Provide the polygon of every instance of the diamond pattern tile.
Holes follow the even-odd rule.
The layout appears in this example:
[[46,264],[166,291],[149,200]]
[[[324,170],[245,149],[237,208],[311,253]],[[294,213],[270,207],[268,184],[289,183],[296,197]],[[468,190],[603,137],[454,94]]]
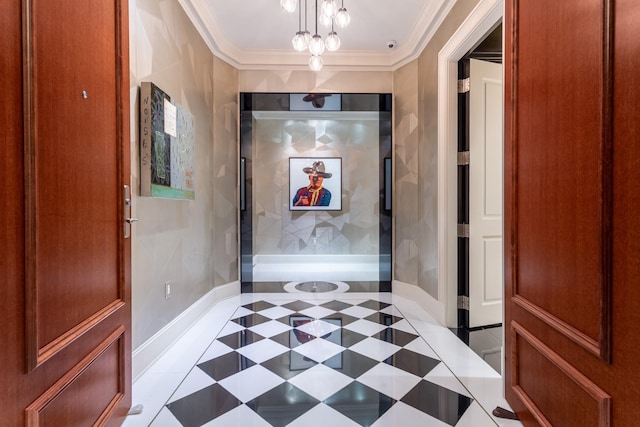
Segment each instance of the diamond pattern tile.
[[454,426],[473,402],[457,379],[439,359],[429,345],[393,305],[371,298],[364,300],[294,301],[262,300],[242,305],[209,347],[205,354],[164,409],[165,416],[175,418],[183,426],[223,426],[227,425],[323,427],[330,425],[349,427],[358,426],[425,425]]

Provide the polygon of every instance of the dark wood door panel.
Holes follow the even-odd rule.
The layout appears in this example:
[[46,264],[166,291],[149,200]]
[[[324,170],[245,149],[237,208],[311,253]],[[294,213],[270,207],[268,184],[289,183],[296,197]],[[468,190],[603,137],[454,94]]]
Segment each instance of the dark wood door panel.
[[611,160],[609,151],[611,120],[606,101],[611,99],[610,88],[611,71],[605,59],[609,54],[609,18],[605,1],[591,0],[582,2],[550,2],[548,9],[532,2],[517,2],[517,13],[514,17],[518,32],[514,47],[517,78],[513,83],[518,99],[513,119],[516,125],[514,165],[517,169],[515,205],[518,219],[512,224],[516,238],[517,268],[513,291],[521,307],[531,312],[592,352],[606,358],[610,339],[608,332],[608,296],[610,292],[610,264]]
[[[93,425],[100,425],[110,418],[125,394],[124,383],[120,380],[124,377],[125,361],[124,327],[119,327],[72,368],[60,379],[35,400],[26,410],[27,426],[32,427],[42,426]],[[78,399],[78,396],[86,396],[88,399]]]
[[120,425],[131,403],[130,272],[130,242],[124,238],[122,187],[130,180],[128,32],[128,6],[126,0],[20,0],[3,2],[0,18],[0,83],[4,90],[0,109],[5,127],[0,137],[0,155],[5,187],[0,203],[0,269],[5,275],[5,291],[0,301],[0,311],[4,328],[0,338],[0,385],[4,391],[0,404],[0,424],[11,426],[27,425],[27,416],[34,425]]
[[505,22],[505,322],[510,333],[505,337],[505,374],[507,399],[526,426],[548,425],[561,426],[635,426],[640,415],[637,363],[640,358],[640,339],[636,331],[640,318],[640,228],[635,225],[640,211],[640,88],[635,77],[640,66],[640,40],[637,36],[637,26],[640,21],[640,3],[634,0],[591,0],[572,2],[507,0]]
[[[117,110],[116,72],[119,60],[116,40],[117,28],[117,2],[41,1],[32,2],[25,18],[30,24],[25,35],[29,48],[25,86],[29,89],[26,94],[31,110],[27,116],[29,177],[25,196],[29,201],[27,217],[31,242],[27,274],[29,290],[28,307],[31,352],[36,355],[33,365],[42,363],[70,342],[123,305],[119,282],[119,227],[123,217],[119,209],[120,185],[119,151],[113,143],[119,136]],[[69,20],[74,25],[60,26],[62,20]]]

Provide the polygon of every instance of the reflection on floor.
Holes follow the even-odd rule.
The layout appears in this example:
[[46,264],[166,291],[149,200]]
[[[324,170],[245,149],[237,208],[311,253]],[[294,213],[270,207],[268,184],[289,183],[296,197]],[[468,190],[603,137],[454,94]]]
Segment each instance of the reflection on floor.
[[501,373],[502,346],[503,340],[503,330],[502,325],[495,325],[471,330],[465,328],[451,329],[454,334],[455,334],[477,354],[486,362],[499,373]]
[[218,303],[151,368],[134,383],[133,404],[144,404],[143,414],[128,416],[124,426],[305,426],[396,426],[405,425],[436,426],[521,426],[518,422],[493,418],[490,414],[495,406],[509,407],[502,397],[502,378],[446,328],[441,326],[416,303],[389,293],[361,293],[303,294],[274,293],[244,294]]

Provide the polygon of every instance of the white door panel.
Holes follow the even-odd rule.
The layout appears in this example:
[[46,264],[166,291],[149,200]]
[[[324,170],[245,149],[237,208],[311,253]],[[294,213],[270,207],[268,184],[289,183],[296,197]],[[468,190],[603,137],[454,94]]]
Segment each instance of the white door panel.
[[489,62],[471,59],[470,96],[470,133],[469,218],[470,229],[469,236],[469,299],[470,305],[469,326],[474,327],[502,323],[503,262],[502,251],[502,223],[503,165],[503,114],[502,65]]

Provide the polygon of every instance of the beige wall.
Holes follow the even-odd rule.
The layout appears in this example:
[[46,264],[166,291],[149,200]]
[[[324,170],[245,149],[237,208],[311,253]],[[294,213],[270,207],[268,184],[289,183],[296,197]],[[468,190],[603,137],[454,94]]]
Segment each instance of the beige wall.
[[[379,197],[378,193],[379,167],[379,114],[371,112],[343,113],[318,118],[319,113],[314,111],[306,116],[280,112],[253,120],[253,162],[253,247],[254,255],[340,254],[379,255]],[[339,196],[342,202],[341,210],[325,211],[289,211],[292,194],[290,190],[290,174],[307,179],[302,169],[289,171],[289,157],[341,157],[341,170],[326,170],[334,175],[324,180],[325,187],[329,188],[333,185],[332,201]],[[308,184],[308,179],[293,189]]]
[[307,71],[269,71],[251,70],[239,71],[239,92],[281,92],[304,93],[316,91],[320,92],[351,93],[392,93],[392,72],[378,72],[336,71],[328,69],[324,69],[319,72]]
[[394,72],[395,128],[394,143],[395,165],[395,190],[394,197],[395,219],[395,255],[394,274],[396,280],[418,286],[435,298],[444,297],[438,295],[438,284],[437,163],[438,54],[480,0],[457,0],[455,5],[417,60],[410,63]]
[[[237,280],[236,173],[237,71],[214,57],[176,0],[130,0],[130,28],[132,117],[131,124],[133,215],[139,219],[132,231],[132,286],[133,344],[136,348],[213,288]],[[152,81],[193,115],[195,124],[195,201],[159,199],[139,196],[138,86],[141,81]],[[171,299],[164,298],[164,282],[173,281]]]

